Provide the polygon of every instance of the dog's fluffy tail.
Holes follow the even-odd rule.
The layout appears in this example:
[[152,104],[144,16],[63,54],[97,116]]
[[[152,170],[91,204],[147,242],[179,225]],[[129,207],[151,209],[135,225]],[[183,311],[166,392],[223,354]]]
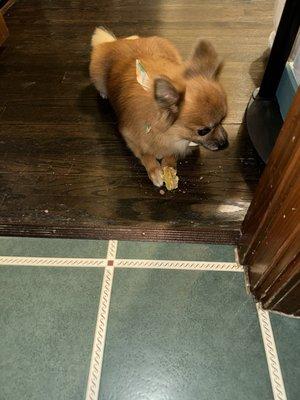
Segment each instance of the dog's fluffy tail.
[[103,27],[97,27],[94,32],[92,38],[91,43],[92,47],[94,47],[100,44],[116,41],[116,38],[114,34]]

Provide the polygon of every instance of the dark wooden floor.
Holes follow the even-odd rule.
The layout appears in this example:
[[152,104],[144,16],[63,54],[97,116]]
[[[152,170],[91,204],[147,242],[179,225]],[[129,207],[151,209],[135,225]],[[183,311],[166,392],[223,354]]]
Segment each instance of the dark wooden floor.
[[[262,57],[272,25],[273,0],[204,0],[196,2],[191,0],[137,1],[24,0],[16,3],[5,16],[11,35],[0,54],[0,234],[50,236],[154,239],[221,242],[234,243],[238,239],[240,225],[250,202],[260,174],[260,166],[242,123],[244,111],[251,92],[259,82],[263,66]],[[222,81],[228,93],[229,111],[225,127],[229,132],[230,146],[227,150],[217,153],[201,150],[201,155],[182,162],[179,169],[180,187],[178,191],[162,195],[149,182],[143,169],[126,148],[116,130],[116,121],[108,105],[98,100],[94,88],[90,86],[88,74],[89,43],[94,26],[105,24],[118,35],[162,35],[174,41],[185,57],[198,37],[210,38],[225,60]]]

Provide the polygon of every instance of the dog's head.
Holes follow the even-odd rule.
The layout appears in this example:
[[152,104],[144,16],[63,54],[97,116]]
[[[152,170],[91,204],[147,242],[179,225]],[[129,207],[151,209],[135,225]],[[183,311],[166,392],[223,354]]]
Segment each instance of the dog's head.
[[202,145],[211,150],[218,150],[227,147],[228,143],[227,134],[221,124],[226,115],[227,109],[227,104],[225,92],[216,79],[220,66],[220,61],[216,52],[212,45],[206,41],[200,41],[197,45],[191,58],[181,75],[180,79],[171,80],[164,76],[156,78],[154,82],[154,93],[156,101],[160,107],[167,113],[172,124],[176,124],[180,133],[182,139]]

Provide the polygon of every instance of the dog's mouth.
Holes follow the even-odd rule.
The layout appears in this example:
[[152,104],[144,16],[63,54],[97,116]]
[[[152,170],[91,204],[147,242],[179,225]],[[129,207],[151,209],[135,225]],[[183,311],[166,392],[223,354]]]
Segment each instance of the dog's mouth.
[[202,142],[201,145],[205,148],[209,150],[214,151],[222,150],[227,148],[229,144],[228,139],[220,141],[215,140],[207,141]]
[[189,147],[193,147],[202,146],[207,149],[213,151],[222,150],[229,146],[227,145],[229,144],[227,140],[225,141],[221,141],[212,140],[208,141],[204,141],[198,142],[194,141],[190,141],[188,145]]
[[195,147],[200,145],[200,143],[197,143],[193,141],[190,141],[188,145],[190,147]]

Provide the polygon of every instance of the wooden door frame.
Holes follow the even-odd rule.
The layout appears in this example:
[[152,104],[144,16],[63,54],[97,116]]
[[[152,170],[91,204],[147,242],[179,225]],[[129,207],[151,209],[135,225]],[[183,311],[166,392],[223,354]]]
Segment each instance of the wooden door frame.
[[240,242],[238,246],[238,254],[240,263],[246,267],[249,279],[250,289],[256,300],[261,302],[264,308],[286,313],[291,315],[300,316],[300,196],[300,89],[298,89],[292,104],[260,180],[254,196],[242,225],[242,233]]

